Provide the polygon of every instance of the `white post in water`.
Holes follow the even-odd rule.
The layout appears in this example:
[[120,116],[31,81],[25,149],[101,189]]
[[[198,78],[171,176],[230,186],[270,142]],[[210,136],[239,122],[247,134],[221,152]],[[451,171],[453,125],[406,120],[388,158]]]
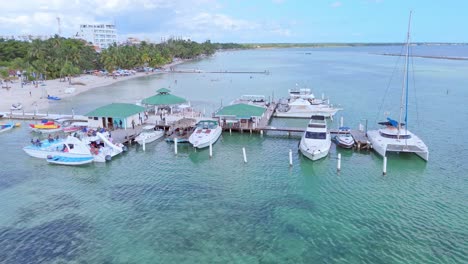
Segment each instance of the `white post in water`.
[[260,135],[263,136],[263,130],[260,130]]
[[341,153],[338,153],[337,169],[338,172],[342,171],[341,170]]
[[344,119],[342,115],[340,118],[340,127],[343,127],[344,125]]
[[247,158],[246,154],[245,147],[242,148],[243,152],[244,163],[247,163]]
[[290,148],[289,153],[289,165],[292,166],[293,164],[292,155],[292,151]]
[[230,127],[229,132],[231,136],[232,134],[232,129]]
[[387,173],[387,158],[385,155],[383,158],[383,175],[386,175]]
[[212,150],[212,143],[210,139],[209,149],[209,153],[210,159],[213,155]]
[[176,151],[178,151],[177,148],[178,141],[177,138],[174,138],[174,149],[176,156],[178,152]]
[[143,146],[142,144],[143,148],[143,151],[147,150],[146,149],[145,145],[146,141],[145,143],[145,138],[143,138]]

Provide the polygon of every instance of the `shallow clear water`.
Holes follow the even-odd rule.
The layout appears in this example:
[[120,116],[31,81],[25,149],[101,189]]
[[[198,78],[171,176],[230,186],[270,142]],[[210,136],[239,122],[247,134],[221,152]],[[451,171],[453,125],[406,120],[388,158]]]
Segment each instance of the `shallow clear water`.
[[[56,166],[28,157],[21,149],[32,137],[24,122],[22,127],[0,135],[2,168],[0,175],[0,262],[19,263],[82,262],[89,263],[329,263],[468,263],[468,184],[466,159],[468,152],[463,139],[468,136],[468,108],[464,105],[468,97],[466,73],[468,62],[422,59],[414,59],[417,102],[410,101],[410,125],[413,131],[425,140],[431,151],[428,164],[412,155],[393,155],[388,158],[388,176],[381,176],[382,159],[373,153],[332,149],[328,158],[314,162],[305,159],[296,150],[301,135],[288,136],[284,133],[254,134],[225,133],[213,147],[214,157],[210,159],[207,150],[196,151],[188,145],[179,145],[178,156],[174,154],[173,145],[160,140],[147,145],[145,153],[138,145],[108,163],[77,167]],[[212,58],[180,65],[184,69],[270,71],[271,75],[219,74],[171,74],[134,79],[98,89],[56,103],[50,111],[84,113],[109,102],[131,102],[152,95],[156,89],[170,86],[175,94],[189,98],[196,107],[209,113],[222,103],[226,104],[243,94],[263,94],[278,97],[287,95],[287,89],[297,84],[310,86],[318,97],[323,92],[344,109],[338,116],[343,116],[347,125],[354,127],[363,119],[368,119],[370,129],[382,116],[378,109],[398,114],[399,84],[395,81],[384,100],[384,95],[397,58],[380,56],[353,49],[282,49],[276,50],[255,50],[218,53]],[[273,119],[273,125],[301,126],[308,122],[303,120]],[[336,173],[336,153],[342,153],[342,172]],[[288,153],[293,150],[293,167],[288,166]],[[243,164],[242,147],[246,148],[248,163]]]

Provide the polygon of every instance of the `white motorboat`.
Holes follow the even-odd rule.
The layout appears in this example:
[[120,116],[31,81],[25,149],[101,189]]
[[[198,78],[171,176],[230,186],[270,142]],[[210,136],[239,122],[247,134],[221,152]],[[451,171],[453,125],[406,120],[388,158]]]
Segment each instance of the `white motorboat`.
[[294,89],[289,89],[289,98],[280,100],[277,108],[275,112],[275,117],[296,118],[309,118],[313,115],[317,115],[324,116],[327,118],[332,118],[338,111],[343,109],[333,107],[329,104],[329,100],[324,98],[318,99],[312,94],[310,88],[296,88]]
[[241,97],[231,102],[231,105],[236,104],[249,104],[258,106],[267,107],[267,102],[265,96],[261,95],[242,95]]
[[47,157],[47,162],[50,164],[66,165],[71,166],[75,166],[88,164],[93,162],[94,158],[91,154],[88,156],[78,157],[74,157],[58,156],[60,155],[55,156],[51,156]]
[[384,127],[378,130],[367,131],[367,135],[371,143],[374,150],[380,155],[384,157],[390,152],[403,153],[414,153],[426,161],[428,161],[429,153],[428,147],[426,145],[420,138],[408,130],[407,122],[408,124],[408,88],[409,58],[410,38],[411,12],[410,14],[406,44],[405,65],[405,70],[403,76],[403,83],[401,91],[400,112],[399,121],[397,121],[387,117],[387,121],[378,123]]
[[207,147],[211,144],[214,144],[219,138],[221,136],[222,130],[217,121],[211,120],[203,120],[198,122],[195,130],[189,138],[189,142],[196,148],[203,148]]
[[112,143],[110,138],[108,138],[105,134],[97,132],[96,135],[97,138],[96,141],[89,141],[90,138],[82,138],[83,142],[88,146],[89,150],[93,156],[95,162],[104,162],[109,161],[115,156],[123,152],[127,147],[122,144],[118,143],[116,144]]
[[45,140],[32,142],[32,145],[24,147],[23,150],[29,155],[36,158],[46,159],[49,156],[55,156],[57,155],[65,157],[90,157],[90,152],[86,145],[81,141],[74,137],[69,136],[65,140],[59,139],[47,139]]
[[11,105],[10,109],[13,110],[20,110],[24,107],[23,106],[22,104],[18,102],[19,103],[15,103]]
[[[295,99],[289,99],[285,105],[279,105],[275,112],[275,117],[296,118],[309,118],[313,115],[318,115],[323,116],[327,118],[331,118],[341,109],[332,107],[327,104],[313,104],[308,100],[301,98],[297,98]],[[285,104],[285,101],[280,101],[280,104]]]
[[340,127],[338,130],[338,134],[333,137],[333,139],[338,146],[344,148],[349,149],[354,147],[355,142],[353,138],[350,133],[350,128],[348,127]]
[[327,125],[324,116],[320,116],[314,115],[309,122],[306,130],[301,139],[299,147],[300,150],[303,155],[312,160],[317,160],[325,157],[328,155],[331,144],[331,139],[330,134],[327,130]]
[[143,126],[143,130],[135,139],[135,141],[139,143],[141,145],[145,144],[150,143],[164,136],[164,131],[160,130],[155,130],[155,126],[153,125],[149,125],[144,127]]

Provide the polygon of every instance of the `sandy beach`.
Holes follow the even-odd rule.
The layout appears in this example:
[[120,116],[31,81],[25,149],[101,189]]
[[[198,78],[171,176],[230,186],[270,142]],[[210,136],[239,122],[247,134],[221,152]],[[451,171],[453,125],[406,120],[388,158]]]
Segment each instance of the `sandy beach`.
[[[12,112],[26,112],[31,113],[36,110],[40,110],[44,111],[49,109],[49,100],[47,99],[47,95],[55,96],[61,98],[71,97],[95,88],[109,85],[121,81],[156,74],[162,74],[167,71],[158,71],[151,72],[138,72],[133,75],[127,76],[120,76],[116,78],[103,76],[98,76],[90,74],[85,74],[71,78],[72,85],[67,82],[60,81],[59,79],[47,80],[42,84],[40,84],[36,87],[31,84],[25,85],[21,88],[21,82],[17,80],[12,83],[8,82],[9,88],[0,88],[0,112],[10,112],[11,104],[20,103],[24,106],[22,110],[15,110]],[[170,67],[184,62],[184,60],[178,60],[170,64],[165,65],[164,68],[168,69]],[[74,92],[69,93],[66,92],[67,88],[74,88]]]

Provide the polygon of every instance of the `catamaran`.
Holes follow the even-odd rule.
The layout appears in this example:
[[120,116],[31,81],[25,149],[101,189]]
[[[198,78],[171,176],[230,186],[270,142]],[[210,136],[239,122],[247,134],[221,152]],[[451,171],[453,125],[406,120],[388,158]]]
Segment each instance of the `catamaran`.
[[367,135],[371,143],[373,148],[379,155],[384,156],[389,152],[398,152],[414,153],[426,161],[428,161],[429,153],[428,147],[425,144],[420,138],[408,130],[408,84],[409,68],[408,70],[409,60],[410,34],[411,20],[412,13],[410,12],[408,27],[406,46],[405,64],[404,68],[405,72],[403,79],[402,91],[401,92],[400,111],[399,120],[397,121],[387,117],[387,121],[378,123],[384,127],[378,130],[367,131]]
[[327,130],[327,125],[324,116],[320,116],[314,115],[309,122],[306,130],[301,139],[299,148],[302,154],[308,158],[312,160],[317,160],[325,157],[328,155],[331,145],[331,139],[330,134]]
[[211,144],[214,144],[219,138],[221,136],[222,130],[221,126],[219,126],[218,122],[213,120],[203,120],[198,122],[197,126],[195,130],[189,138],[189,142],[196,148],[203,148],[207,147]]

